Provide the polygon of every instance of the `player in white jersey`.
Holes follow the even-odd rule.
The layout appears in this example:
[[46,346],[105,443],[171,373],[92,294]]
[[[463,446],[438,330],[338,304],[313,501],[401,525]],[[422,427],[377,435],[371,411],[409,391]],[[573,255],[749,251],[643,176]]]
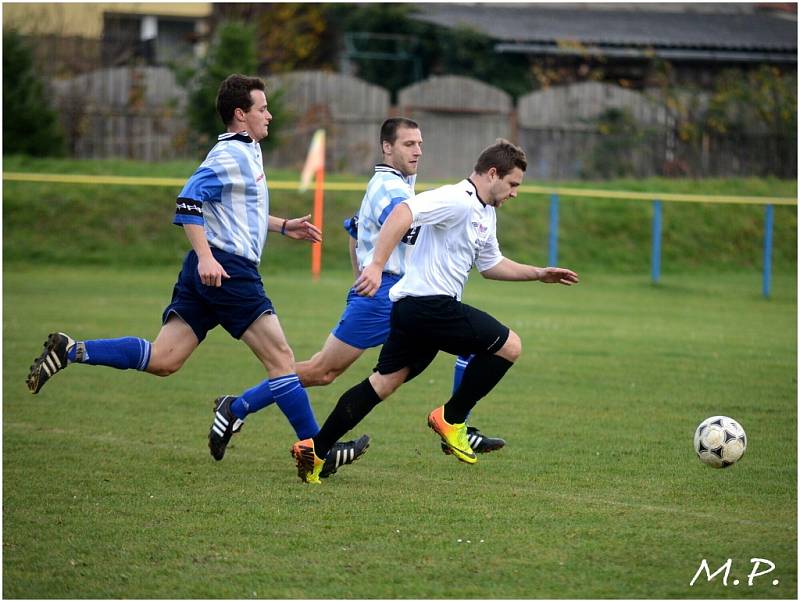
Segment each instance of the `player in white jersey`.
[[[28,388],[35,394],[57,372],[74,363],[109,366],[119,369],[136,369],[160,376],[168,376],[178,371],[204,339],[208,331],[220,325],[234,337],[245,341],[270,375],[276,392],[275,400],[296,432],[316,433],[318,426],[306,392],[295,373],[294,358],[270,300],[266,295],[258,268],[268,231],[277,232],[292,239],[321,242],[321,231],[309,221],[310,216],[294,219],[282,219],[269,214],[269,197],[259,141],[266,137],[271,119],[263,80],[235,74],[222,81],[216,100],[218,112],[227,130],[185,185],[177,200],[174,223],[182,227],[191,245],[174,288],[172,300],[163,313],[161,330],[153,342],[136,337],[76,341],[64,333],[52,333],[45,343],[43,353],[34,361],[27,379]],[[352,457],[365,451],[368,440],[337,444]],[[229,426],[218,422],[211,429],[224,430]]]
[[457,184],[422,193],[398,205],[383,225],[370,265],[365,266],[354,287],[359,295],[373,296],[381,285],[383,268],[390,254],[410,227],[421,227],[414,250],[407,262],[405,276],[391,289],[390,296],[393,300],[390,334],[381,351],[377,367],[371,376],[344,393],[316,436],[295,443],[292,450],[301,480],[314,480],[323,467],[323,459],[336,440],[356,425],[379,403],[394,392],[401,384],[420,374],[441,350],[456,355],[475,354],[465,372],[461,384],[446,403],[429,413],[428,424],[457,459],[470,464],[477,462],[477,457],[468,440],[465,419],[476,403],[494,388],[521,353],[521,342],[518,335],[489,315],[460,301],[469,271],[474,264],[485,278],[500,280],[531,280],[568,285],[578,283],[578,274],[568,269],[553,267],[543,268],[517,263],[502,256],[497,242],[495,209],[517,194],[528,162],[522,149],[504,140],[499,140],[481,154],[470,177]]
[[[368,297],[358,295],[353,289],[349,290],[345,309],[337,325],[329,335],[321,350],[310,359],[296,364],[297,375],[305,387],[329,384],[345,371],[368,349],[382,345],[389,334],[392,303],[389,297],[389,290],[405,273],[406,258],[414,247],[419,229],[411,228],[390,255],[383,268],[382,283],[375,295]],[[371,263],[375,245],[384,222],[396,206],[414,196],[414,186],[423,143],[419,125],[410,119],[399,117],[385,120],[379,132],[383,162],[376,165],[358,212],[352,219],[346,220],[345,225],[351,236],[350,251],[356,277],[363,266]],[[246,391],[239,396],[225,396],[230,398],[230,416],[223,418],[232,423],[260,410],[272,401],[272,390],[263,383]],[[506,444],[503,439],[485,436],[476,427],[468,426],[468,436],[476,452],[485,453],[502,448]],[[212,429],[209,435],[209,444],[213,457],[218,460],[223,458],[231,437],[236,431],[217,433]],[[469,357],[459,358],[454,379],[456,389]],[[444,446],[446,454],[450,449]]]

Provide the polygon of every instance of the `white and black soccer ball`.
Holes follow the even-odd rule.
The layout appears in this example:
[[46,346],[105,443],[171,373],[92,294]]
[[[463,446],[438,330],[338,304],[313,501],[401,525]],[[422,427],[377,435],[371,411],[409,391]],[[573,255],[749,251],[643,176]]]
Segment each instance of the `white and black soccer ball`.
[[737,462],[744,455],[747,445],[747,437],[745,431],[737,421],[725,416],[712,416],[700,423],[694,434],[694,448],[700,460],[704,463],[715,468],[725,468]]

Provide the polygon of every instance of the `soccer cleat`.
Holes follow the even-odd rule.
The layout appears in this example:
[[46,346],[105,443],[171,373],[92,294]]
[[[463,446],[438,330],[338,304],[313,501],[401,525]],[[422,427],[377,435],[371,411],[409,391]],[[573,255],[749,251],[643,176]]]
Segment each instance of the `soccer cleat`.
[[320,474],[324,465],[324,461],[317,456],[315,452],[313,439],[309,438],[301,441],[297,441],[292,447],[290,451],[296,462],[298,477],[303,481],[307,483],[320,484]]
[[[467,426],[467,438],[471,447],[475,453],[488,453],[492,451],[498,450],[504,447],[506,443],[502,438],[497,438],[489,437],[481,433],[477,427]],[[446,444],[442,443],[441,446],[444,453],[448,455],[452,453],[450,449]]]
[[473,464],[477,462],[477,458],[475,453],[471,447],[467,435],[467,429],[465,424],[451,424],[446,421],[444,417],[444,406],[440,406],[431,412],[428,417],[428,426],[440,436],[444,444],[457,459],[468,464]]
[[242,420],[233,415],[230,408],[232,403],[238,398],[236,396],[226,395],[216,399],[214,403],[214,419],[209,432],[208,439],[208,447],[213,458],[218,461],[223,459],[228,444],[233,434],[239,431],[243,424]]
[[47,381],[57,372],[67,367],[68,363],[68,351],[75,345],[75,341],[65,334],[59,332],[50,334],[44,345],[43,351],[39,357],[35,359],[30,368],[26,383],[30,391],[34,394],[38,393]]
[[365,435],[354,441],[336,442],[327,455],[324,464],[319,476],[322,478],[326,478],[336,473],[339,467],[353,463],[357,460],[366,452],[370,442],[369,436]]

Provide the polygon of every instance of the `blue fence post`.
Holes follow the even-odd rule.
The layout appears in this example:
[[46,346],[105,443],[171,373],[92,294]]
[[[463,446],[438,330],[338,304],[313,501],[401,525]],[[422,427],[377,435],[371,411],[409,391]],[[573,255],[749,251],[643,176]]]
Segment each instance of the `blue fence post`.
[[773,226],[774,212],[772,203],[765,206],[764,252],[763,277],[763,294],[765,298],[770,298],[771,280],[772,250]]
[[652,236],[651,265],[651,274],[653,283],[658,283],[660,278],[661,262],[662,208],[660,200],[653,200]]
[[553,266],[557,265],[558,243],[558,224],[559,198],[557,193],[551,194],[550,211],[549,236],[548,253],[548,265]]

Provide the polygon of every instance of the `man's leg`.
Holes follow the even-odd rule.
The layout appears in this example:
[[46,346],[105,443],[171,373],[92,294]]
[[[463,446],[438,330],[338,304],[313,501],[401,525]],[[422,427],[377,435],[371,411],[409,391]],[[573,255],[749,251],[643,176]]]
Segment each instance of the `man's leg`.
[[454,368],[453,383],[452,392],[455,392],[459,387],[462,381],[464,373],[470,360],[474,357],[474,353],[469,355],[461,355],[457,356]]
[[409,373],[409,368],[404,368],[399,371],[385,375],[375,371],[371,376],[344,393],[316,436],[296,442],[292,449],[292,454],[295,458],[300,478],[307,483],[318,483],[323,459],[329,454],[336,441],[357,425],[375,406],[394,392],[406,379]]
[[137,337],[127,337],[112,339],[100,339],[76,341],[64,333],[52,333],[45,343],[43,353],[34,361],[26,382],[33,393],[38,393],[49,378],[72,363],[79,363],[111,367],[122,370],[127,369],[135,369],[161,376],[167,376],[177,371],[198,345],[198,340],[191,328],[176,316],[172,316],[162,328],[154,343]]
[[268,386],[276,403],[287,418],[301,440],[315,435],[319,429],[306,391],[295,372],[293,352],[289,346],[276,314],[264,314],[253,322],[241,338],[251,349],[265,367],[270,377]]
[[296,371],[304,387],[325,386],[334,382],[336,378],[346,371],[363,354],[365,349],[356,347],[346,343],[337,338],[334,334],[330,334],[326,340],[321,350],[315,354],[308,360],[295,364]]
[[[233,396],[221,396],[215,400],[215,423],[218,430],[215,437],[213,424],[209,443],[212,455],[217,461],[222,459],[231,436],[239,431],[245,418],[250,414],[260,411],[274,402],[273,385],[275,378],[268,378],[247,390],[237,397]],[[323,385],[345,371],[364,351],[348,345],[337,339],[334,335],[330,335],[321,350],[310,359],[295,365],[295,371],[303,387]],[[342,450],[337,459],[327,465],[323,477],[333,474],[341,465],[351,463],[367,449],[368,441],[361,439],[351,442],[342,443],[341,446],[349,446],[346,450]],[[232,417],[233,423],[230,429],[225,429]],[[232,416],[227,416],[225,405]],[[225,430],[230,430],[230,434],[225,437]]]
[[508,339],[500,349],[493,354],[478,354],[469,363],[460,386],[444,406],[444,419],[451,424],[464,423],[472,408],[498,384],[508,370],[518,358],[521,352],[521,339],[513,331],[509,331]]
[[[332,382],[363,354],[363,350],[344,343],[331,334],[326,341],[322,349],[309,360],[295,364],[295,371],[303,386],[307,388],[314,386],[324,386]],[[243,420],[250,414],[257,412],[273,403],[274,399],[270,385],[271,380],[267,379],[245,391],[231,403],[231,410],[238,419]]]
[[[467,437],[472,448],[475,453],[488,453],[503,448],[506,443],[504,439],[497,437],[492,437],[485,435],[475,426],[467,425]],[[455,363],[452,393],[455,393],[462,381],[464,373],[469,363],[475,357],[474,353],[469,355],[458,356]],[[447,454],[451,453],[450,449],[446,444],[442,443],[441,447],[443,452]]]
[[[299,438],[306,439],[316,435],[319,430],[307,393],[294,369],[294,357],[277,318],[274,314],[263,314],[251,325],[241,338],[250,347],[266,368],[270,377],[249,391],[255,400],[264,400],[267,396],[278,405],[291,424]],[[215,460],[221,460],[232,435],[242,422],[232,411],[235,398],[227,396],[217,399],[214,421],[209,433],[209,448]],[[324,478],[333,474],[343,465],[352,463],[365,453],[369,445],[369,437],[364,436],[354,441],[340,442],[332,446],[331,454],[326,455],[321,475]]]

